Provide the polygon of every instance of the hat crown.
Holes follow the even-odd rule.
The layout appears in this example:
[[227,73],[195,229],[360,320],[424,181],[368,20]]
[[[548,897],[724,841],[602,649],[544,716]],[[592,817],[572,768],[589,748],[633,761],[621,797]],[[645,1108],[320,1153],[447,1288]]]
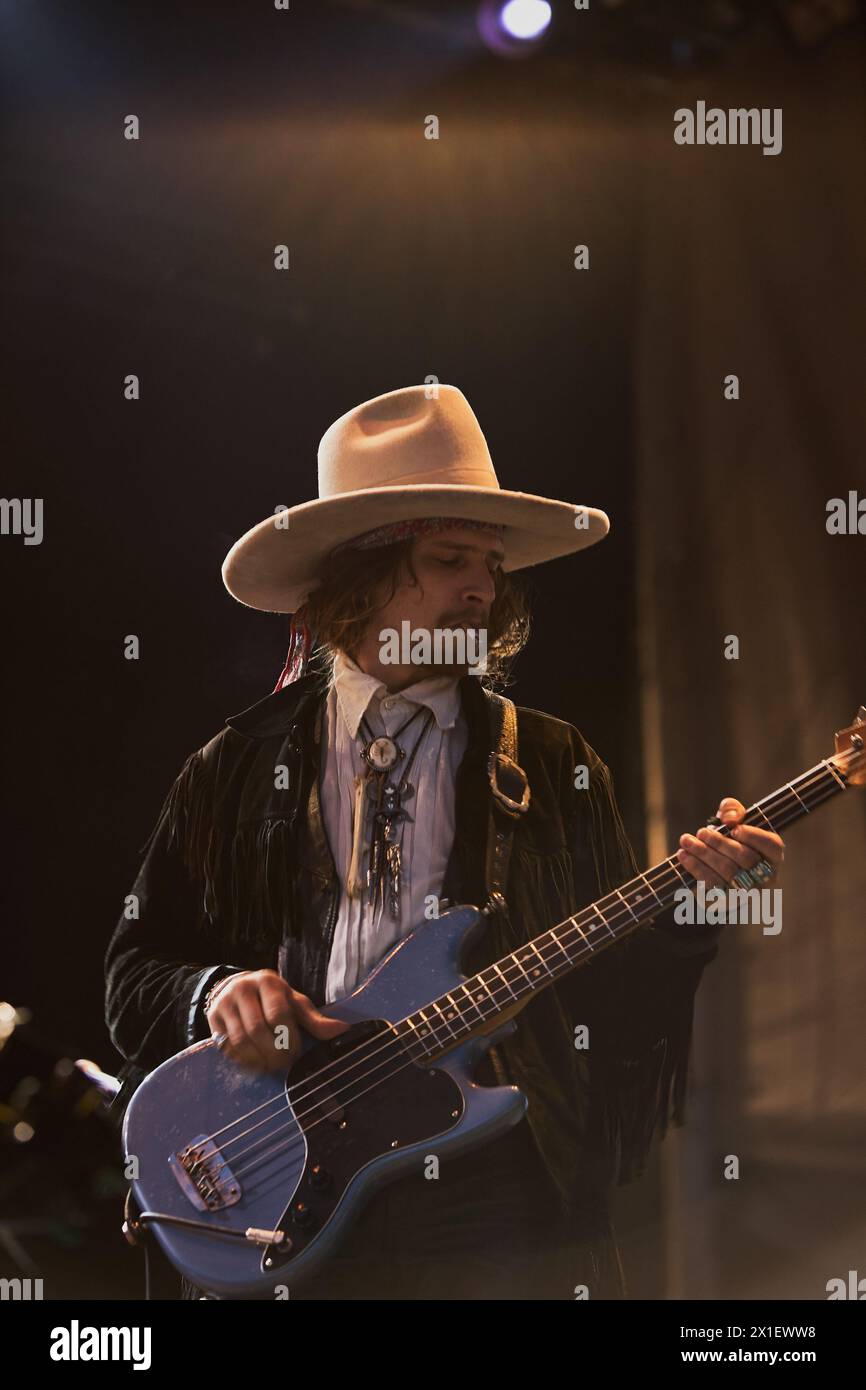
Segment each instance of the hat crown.
[[362,489],[449,484],[500,490],[485,436],[465,395],[453,385],[435,384],[398,389],[364,402],[337,419],[322,436],[318,451],[319,498],[323,500]]

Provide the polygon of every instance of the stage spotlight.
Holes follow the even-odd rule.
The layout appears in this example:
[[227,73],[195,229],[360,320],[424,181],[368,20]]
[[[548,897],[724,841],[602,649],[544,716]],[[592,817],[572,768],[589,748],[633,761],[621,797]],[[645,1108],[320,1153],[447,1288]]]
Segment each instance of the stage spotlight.
[[552,6],[545,0],[509,0],[505,3],[486,0],[478,9],[477,20],[478,28],[486,44],[501,57],[528,57],[545,41],[552,17]]
[[510,0],[501,7],[500,22],[507,35],[519,40],[530,40],[539,37],[548,26],[552,16],[551,5],[544,0]]

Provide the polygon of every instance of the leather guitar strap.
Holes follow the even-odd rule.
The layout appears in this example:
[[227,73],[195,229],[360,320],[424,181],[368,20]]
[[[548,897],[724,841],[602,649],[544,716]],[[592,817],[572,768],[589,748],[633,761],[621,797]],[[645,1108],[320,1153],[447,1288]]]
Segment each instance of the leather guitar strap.
[[[514,830],[529,806],[530,794],[528,779],[517,762],[518,746],[516,709],[512,701],[485,688],[492,730],[491,751],[488,759],[487,772],[491,793],[489,806],[485,872],[485,884],[487,895],[486,911],[502,913],[508,921],[508,908],[505,893]],[[497,1044],[487,1052],[501,1085],[514,1084]]]
[[492,728],[492,750],[488,759],[487,772],[491,793],[489,808],[485,877],[488,909],[508,913],[505,891],[514,830],[529,806],[530,791],[526,775],[517,762],[518,750],[516,709],[512,701],[485,689]]

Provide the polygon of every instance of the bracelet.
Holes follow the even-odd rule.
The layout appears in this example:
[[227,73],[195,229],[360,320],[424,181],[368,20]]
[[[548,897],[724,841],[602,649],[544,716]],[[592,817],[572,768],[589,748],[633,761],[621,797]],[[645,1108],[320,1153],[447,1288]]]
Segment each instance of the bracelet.
[[236,977],[234,973],[223,978],[210,988],[203,1005],[203,1013],[206,1019],[221,990],[232,980]]

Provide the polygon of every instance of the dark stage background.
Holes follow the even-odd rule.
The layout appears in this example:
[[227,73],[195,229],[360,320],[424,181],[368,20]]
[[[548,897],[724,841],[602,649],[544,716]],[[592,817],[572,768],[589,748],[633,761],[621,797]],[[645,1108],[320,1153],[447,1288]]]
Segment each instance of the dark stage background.
[[[639,858],[665,854],[730,792],[749,802],[823,757],[866,694],[863,625],[866,536],[827,536],[825,502],[866,484],[863,462],[864,28],[861,8],[818,44],[801,45],[777,6],[596,5],[588,16],[559,5],[549,43],[523,62],[495,56],[480,43],[471,5],[154,6],[9,4],[2,11],[4,92],[5,497],[44,497],[44,543],[0,536],[5,582],[3,966],[0,997],[31,1010],[40,1034],[70,1055],[118,1065],[102,1022],[102,955],[165,792],[186,756],[272,687],[285,657],[287,619],[245,610],[224,592],[218,568],[234,539],[269,512],[316,495],[315,446],[330,422],[363,399],[434,376],[463,389],[485,430],[501,485],[605,508],[613,523],[605,544],[532,572],[536,630],[510,695],[576,724],[610,765]],[[692,1120],[667,1140],[644,1180],[617,1194],[626,1268],[633,1297],[822,1297],[825,1280],[864,1263],[866,1102],[860,1021],[864,1003],[864,806],[853,796],[791,833],[781,937],[728,939],[698,993]],[[140,1293],[135,1260],[113,1236],[117,1204],[109,1168],[82,1166],[72,1222],[58,1208],[49,1229],[19,1236],[60,1297],[82,1284],[80,1253],[98,1249],[84,1280],[89,1297]],[[784,108],[784,151],[675,146],[672,111],[696,103]],[[717,1153],[748,1154],[749,1199],[718,1178]],[[722,659],[725,634],[741,635],[740,662]],[[274,271],[273,246],[286,242],[292,269]],[[741,399],[723,400],[726,373],[739,373]],[[141,400],[124,400],[126,374],[140,376]],[[573,269],[576,244],[590,246],[590,270]],[[141,139],[122,138],[127,114],[140,117]],[[141,638],[140,660],[123,659],[128,633]],[[422,137],[429,113],[440,117],[439,141]],[[74,1146],[59,1132],[54,1155]]]

